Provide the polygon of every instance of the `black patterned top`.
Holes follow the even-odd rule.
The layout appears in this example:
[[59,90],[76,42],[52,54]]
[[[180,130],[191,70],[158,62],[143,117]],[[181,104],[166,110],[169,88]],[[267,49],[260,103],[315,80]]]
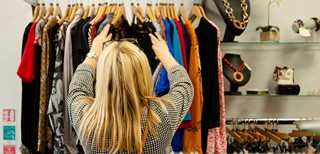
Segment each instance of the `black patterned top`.
[[[175,110],[172,105],[164,103],[169,113],[165,113],[161,108],[158,103],[150,102],[150,106],[152,110],[158,114],[161,119],[161,123],[159,125],[155,130],[159,133],[156,139],[150,132],[148,134],[144,148],[142,153],[150,153],[157,154],[169,153],[172,151],[171,144],[170,144],[174,134],[187,112],[190,106],[193,99],[194,93],[193,86],[191,81],[186,70],[182,66],[176,65],[171,68],[168,72],[168,76],[170,81],[170,91],[166,96],[162,96],[172,101],[176,108]],[[70,85],[70,89],[67,101],[69,110],[69,117],[73,126],[77,133],[79,133],[79,118],[84,114],[83,110],[85,106],[89,105],[89,102],[80,104],[78,104],[81,99],[94,96],[93,86],[93,82],[95,78],[95,70],[90,65],[86,64],[81,64],[77,69],[73,77],[72,81]],[[90,145],[93,143],[89,141],[87,145],[85,141],[81,141],[85,153],[104,153],[98,149],[96,145]],[[141,133],[143,134],[144,129],[146,125],[147,114],[147,110],[145,109],[142,115],[141,127],[142,127]],[[92,135],[88,140],[93,140]],[[78,109],[76,111],[78,105],[80,105]],[[110,142],[110,138],[108,138],[108,142]],[[129,153],[125,151],[121,153]]]

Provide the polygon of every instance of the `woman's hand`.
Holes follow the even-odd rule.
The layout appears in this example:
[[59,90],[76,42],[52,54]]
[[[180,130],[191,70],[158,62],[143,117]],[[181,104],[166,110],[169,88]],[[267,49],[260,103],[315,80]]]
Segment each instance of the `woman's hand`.
[[89,51],[95,52],[98,57],[100,56],[103,49],[103,44],[106,42],[111,40],[112,36],[111,32],[109,35],[110,24],[108,24],[99,35],[95,37],[93,41],[91,50]]
[[173,57],[169,51],[167,43],[165,42],[161,36],[157,33],[154,34],[156,34],[156,38],[153,34],[149,34],[149,35],[151,39],[152,45],[153,43],[152,47],[156,55],[162,63],[166,69],[167,70],[169,70],[172,66],[177,65],[179,65],[175,59]]

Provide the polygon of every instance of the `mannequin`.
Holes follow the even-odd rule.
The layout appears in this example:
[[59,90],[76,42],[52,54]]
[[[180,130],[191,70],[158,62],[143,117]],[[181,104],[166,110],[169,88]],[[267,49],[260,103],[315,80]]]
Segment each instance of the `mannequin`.
[[[230,83],[230,91],[226,91],[225,94],[231,94],[235,95],[240,94],[242,93],[238,91],[239,86],[245,86],[243,85],[247,84],[251,76],[251,71],[243,60],[242,60],[240,55],[238,54],[234,54],[228,53],[224,55],[223,60],[223,73]],[[238,72],[234,70],[235,69],[239,71]],[[232,68],[233,65],[234,69]],[[231,64],[232,66],[229,65]]]
[[[223,42],[234,42],[235,35],[236,36],[238,36],[242,34],[246,28],[248,23],[244,24],[244,27],[241,29],[237,28],[231,20],[226,12],[226,8],[224,4],[223,0],[209,0],[205,1],[205,9],[206,13],[211,20],[215,21],[215,22],[221,30],[221,35]],[[228,3],[230,3],[230,7],[232,8],[235,19],[239,20],[241,23],[243,20],[243,8],[241,8],[241,0],[227,0]],[[247,4],[246,11],[248,15],[248,21],[250,17],[250,4],[249,0],[244,0],[245,4]],[[221,17],[216,17],[219,16]]]

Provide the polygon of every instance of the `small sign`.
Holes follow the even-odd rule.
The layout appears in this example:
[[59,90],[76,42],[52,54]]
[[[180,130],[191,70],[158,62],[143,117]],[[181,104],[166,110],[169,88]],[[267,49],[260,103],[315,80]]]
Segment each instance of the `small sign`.
[[3,140],[15,140],[16,138],[16,133],[15,126],[3,126]]
[[3,154],[16,154],[16,152],[15,149],[16,151],[15,145],[4,145],[3,148]]
[[15,122],[16,118],[16,113],[14,109],[3,109],[3,122]]

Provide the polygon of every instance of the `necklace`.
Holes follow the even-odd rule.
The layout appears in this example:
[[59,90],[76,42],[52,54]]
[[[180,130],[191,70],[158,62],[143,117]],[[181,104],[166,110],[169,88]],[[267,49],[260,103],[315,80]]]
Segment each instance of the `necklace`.
[[226,62],[229,66],[229,67],[235,71],[233,74],[233,79],[238,82],[242,82],[244,78],[243,73],[242,75],[241,71],[244,70],[245,66],[245,64],[243,60],[242,63],[238,69],[236,69],[232,63],[227,59],[224,57],[223,58],[224,62]]
[[240,0],[241,4],[240,5],[242,9],[242,20],[244,21],[241,21],[235,18],[234,13],[233,15],[233,10],[230,6],[230,2],[229,4],[228,0],[223,0],[224,5],[225,7],[225,11],[227,14],[231,22],[233,22],[234,26],[238,29],[243,29],[241,30],[245,29],[247,23],[249,22],[250,18],[247,12],[248,4],[244,1],[246,0]]

